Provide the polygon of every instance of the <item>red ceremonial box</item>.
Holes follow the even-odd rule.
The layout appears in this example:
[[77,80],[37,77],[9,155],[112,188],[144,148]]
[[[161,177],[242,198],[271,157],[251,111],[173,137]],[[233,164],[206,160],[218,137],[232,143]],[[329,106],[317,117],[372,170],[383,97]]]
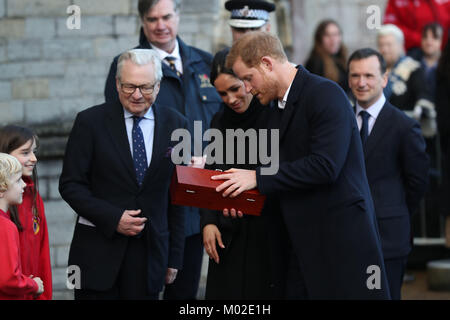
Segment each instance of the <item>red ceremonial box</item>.
[[265,196],[260,194],[256,189],[246,191],[234,198],[226,197],[222,197],[223,192],[218,192],[214,189],[227,180],[211,180],[211,176],[223,174],[222,172],[218,171],[197,168],[177,165],[174,172],[170,188],[171,199],[172,204],[177,205],[189,206],[221,211],[226,208],[239,210],[246,214],[260,216],[265,200]]

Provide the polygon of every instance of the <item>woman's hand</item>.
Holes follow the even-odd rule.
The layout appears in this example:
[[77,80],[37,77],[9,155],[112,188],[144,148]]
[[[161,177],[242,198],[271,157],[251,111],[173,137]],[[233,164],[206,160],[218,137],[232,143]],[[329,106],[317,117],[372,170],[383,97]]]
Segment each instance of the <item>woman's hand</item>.
[[216,247],[216,240],[221,249],[225,248],[222,241],[221,234],[216,225],[212,224],[207,224],[203,229],[203,243],[206,251],[209,257],[214,260],[218,265],[219,261],[219,256]]

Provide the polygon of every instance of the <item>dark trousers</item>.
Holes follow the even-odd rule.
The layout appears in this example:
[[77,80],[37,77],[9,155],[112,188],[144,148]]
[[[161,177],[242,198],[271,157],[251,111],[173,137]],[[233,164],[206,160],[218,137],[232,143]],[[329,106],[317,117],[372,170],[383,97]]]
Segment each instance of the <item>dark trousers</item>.
[[384,260],[385,267],[390,291],[391,299],[394,300],[401,300],[401,288],[406,267],[407,261],[407,257],[404,258]]
[[203,255],[203,246],[200,234],[196,234],[186,238],[185,243],[183,266],[182,270],[178,271],[175,281],[171,285],[166,285],[164,293],[164,300],[195,300],[199,285]]
[[307,300],[308,296],[306,288],[306,285],[301,267],[295,254],[291,248],[288,260],[288,265],[286,277],[285,296],[285,300]]
[[145,241],[146,237],[142,237],[138,238],[134,237],[130,237],[122,264],[116,281],[111,289],[104,291],[87,290],[82,288],[78,290],[75,290],[75,300],[158,300],[158,294],[149,295],[147,289],[147,257]]

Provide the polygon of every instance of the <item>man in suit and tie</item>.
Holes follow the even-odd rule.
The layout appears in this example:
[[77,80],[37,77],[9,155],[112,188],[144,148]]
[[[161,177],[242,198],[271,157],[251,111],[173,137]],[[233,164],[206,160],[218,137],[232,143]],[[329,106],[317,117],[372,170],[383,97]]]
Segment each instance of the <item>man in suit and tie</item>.
[[418,122],[409,117],[402,111],[390,104],[386,99],[383,92],[388,80],[385,61],[380,53],[370,48],[366,48],[355,51],[348,60],[349,80],[349,85],[356,100],[356,106],[355,113],[362,141],[365,159],[366,171],[373,200],[381,239],[385,265],[392,299],[401,299],[401,288],[408,255],[411,250],[411,227],[410,222],[412,214],[416,211],[427,187],[429,165],[425,142]]
[[78,216],[69,255],[69,265],[79,266],[81,281],[80,288],[75,290],[75,299],[156,299],[164,284],[173,282],[178,270],[182,268],[184,240],[184,215],[178,208],[170,205],[169,186],[174,168],[169,151],[173,146],[170,135],[174,129],[187,127],[187,121],[182,115],[171,109],[154,103],[159,91],[162,75],[160,59],[154,50],[136,49],[124,53],[119,57],[116,78],[119,101],[105,103],[80,112],[77,116],[67,144],[59,188],[62,198],[74,209]]
[[[194,121],[201,122],[202,135],[209,127],[213,115],[218,111],[222,101],[214,87],[210,84],[209,77],[212,60],[212,55],[198,48],[186,44],[178,35],[181,0],[138,0],[138,7],[139,16],[142,24],[138,48],[156,50],[163,62],[162,65],[163,77],[156,103],[160,105],[177,110],[188,119],[188,129],[193,140],[194,134]],[[200,216],[198,208],[190,207],[183,207],[185,219],[185,246],[184,267],[178,274],[176,280],[165,288],[164,298],[169,300],[190,299],[196,299],[202,266],[203,248],[200,232]],[[105,98],[107,102],[117,100],[117,92],[114,78],[118,56],[112,62],[105,88]],[[202,150],[194,150],[193,162],[203,165]],[[196,145],[192,139],[192,146]]]
[[[257,187],[261,193],[268,196],[268,200],[278,202],[281,214],[272,213],[274,219],[282,219],[289,239],[285,244],[289,252],[289,259],[284,269],[287,275],[286,299],[389,299],[389,295],[373,205],[365,173],[363,153],[357,125],[346,95],[338,85],[324,78],[311,74],[301,66],[295,67],[287,59],[279,39],[267,32],[253,32],[243,36],[234,43],[227,59],[227,67],[231,67],[237,76],[245,82],[246,90],[258,98],[263,105],[273,102],[273,122],[268,126],[280,129],[279,136],[280,163],[278,173],[269,175],[264,174],[260,167],[253,171],[232,169],[225,174],[216,176],[216,180],[227,179],[216,190],[226,196],[234,197],[244,191]],[[230,210],[223,213],[238,216],[242,215],[238,207]]]

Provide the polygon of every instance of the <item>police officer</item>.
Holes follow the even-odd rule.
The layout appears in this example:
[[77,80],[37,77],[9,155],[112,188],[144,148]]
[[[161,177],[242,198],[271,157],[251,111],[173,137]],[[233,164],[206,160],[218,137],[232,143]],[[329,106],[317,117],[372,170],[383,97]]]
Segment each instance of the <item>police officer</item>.
[[235,41],[244,34],[249,31],[265,31],[270,32],[270,28],[269,13],[275,10],[275,4],[261,0],[230,0],[225,3],[225,9],[231,12],[229,23],[231,27],[233,42]]
[[[138,48],[153,48],[158,52],[163,63],[162,65],[163,77],[156,103],[161,106],[176,109],[188,119],[188,127],[192,137],[194,137],[194,121],[202,121],[202,133],[209,127],[212,117],[219,109],[221,100],[214,87],[210,84],[209,77],[212,60],[212,55],[197,48],[185,44],[178,35],[180,0],[139,0],[138,9],[142,25],[140,33],[140,40]],[[180,299],[195,299],[199,284],[201,269],[203,249],[200,233],[200,216],[197,208],[185,207],[185,234],[186,238],[184,254],[183,269],[179,271],[174,282],[165,288],[164,298],[169,300]],[[105,98],[107,102],[118,98],[115,83],[115,72],[118,58],[116,57],[112,63],[105,87]]]

